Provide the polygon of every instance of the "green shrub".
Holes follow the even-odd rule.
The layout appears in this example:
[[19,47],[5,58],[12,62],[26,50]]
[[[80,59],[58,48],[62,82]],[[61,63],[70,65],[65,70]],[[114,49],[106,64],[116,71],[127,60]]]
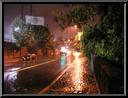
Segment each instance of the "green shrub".
[[98,56],[102,57],[123,65],[124,49],[124,36],[123,38],[124,33],[123,26],[124,26],[123,21],[123,5],[121,4],[117,5],[112,5],[106,6],[106,12],[103,12],[104,14],[101,19],[101,21],[96,25],[92,27],[86,26],[86,27],[83,31],[83,35],[81,40],[82,44],[82,49],[84,54],[89,57],[90,53],[90,49]]
[[[84,54],[88,57],[90,57],[90,49],[92,49],[94,53],[98,56],[105,58],[106,58],[120,64],[121,63],[123,63],[123,39],[121,37],[117,36],[114,30],[108,30],[108,32],[103,33],[105,32],[100,33],[100,32],[101,31],[97,32],[99,30],[96,30],[97,28],[88,27],[84,32],[84,33],[81,40],[82,44],[82,49]],[[96,36],[97,35],[99,36]],[[104,37],[101,37],[102,36]]]

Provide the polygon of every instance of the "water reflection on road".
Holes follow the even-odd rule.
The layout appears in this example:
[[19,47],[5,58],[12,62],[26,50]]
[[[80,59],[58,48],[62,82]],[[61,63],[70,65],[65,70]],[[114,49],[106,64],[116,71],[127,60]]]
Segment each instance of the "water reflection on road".
[[9,70],[5,71],[4,76],[4,80],[12,80],[13,81],[17,79],[17,70],[21,68],[19,67],[17,68],[7,69]]
[[[7,70],[5,70],[4,75],[4,93],[8,94],[9,93],[20,94],[27,93],[35,93],[39,92],[42,88],[50,84],[56,77],[59,73],[59,71],[63,71],[64,68],[74,61],[74,57],[75,57],[75,61],[78,62],[78,56],[81,54],[77,53],[74,53],[68,52],[68,54],[61,55],[60,59],[57,61],[51,62],[46,64],[42,66],[34,67],[28,66],[28,68],[20,67],[11,68]],[[81,90],[80,86],[77,85],[81,84],[79,82],[81,81],[82,77],[79,77],[83,75],[79,75],[81,72],[81,64],[77,64],[76,62],[76,67],[73,68],[77,71],[71,74],[75,74],[73,78],[72,76],[72,85],[76,86],[76,91],[79,90],[79,91]],[[26,70],[23,70],[24,69]]]
[[[36,67],[33,67],[25,70],[21,70],[24,68],[20,67],[17,67],[8,69],[4,71],[4,93],[7,94],[33,94],[38,92],[41,88],[46,86],[53,81],[55,77],[56,77],[60,70],[60,68],[59,61],[56,61],[48,63],[47,64]],[[19,71],[20,70],[22,71]]]
[[91,72],[88,65],[88,59],[82,56],[82,53],[78,52],[74,52],[73,54],[75,58],[73,62],[73,63],[70,64],[68,69],[57,81],[46,90],[45,89],[40,91],[40,94],[74,94],[75,93],[80,94],[78,93],[87,94],[98,94],[99,92],[99,91],[96,80],[95,81],[95,77]]
[[[20,67],[16,68],[9,69],[5,72],[4,73],[4,81],[5,83],[4,88],[6,91],[7,92],[15,91],[17,89],[14,88],[14,84],[17,78],[17,76],[18,72],[16,70],[20,69]],[[7,88],[9,89],[6,89]]]
[[83,78],[83,72],[84,74],[83,69],[84,69],[83,66],[80,65],[84,62],[81,61],[81,59],[79,59],[80,53],[76,52],[77,53],[74,53],[75,58],[74,63],[75,61],[74,66],[74,70],[72,74],[74,74],[72,77],[72,82],[71,80],[73,87],[74,85],[74,91],[77,92],[81,93],[83,89],[82,85],[80,85],[84,83]]
[[71,64],[74,60],[74,56],[73,51],[71,51],[67,50],[66,52],[62,53],[61,54],[60,61],[61,69],[64,69],[66,66]]

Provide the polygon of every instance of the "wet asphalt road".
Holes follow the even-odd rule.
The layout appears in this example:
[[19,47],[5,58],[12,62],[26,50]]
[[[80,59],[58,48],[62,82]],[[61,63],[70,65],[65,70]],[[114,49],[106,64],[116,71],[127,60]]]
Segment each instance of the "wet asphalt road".
[[29,64],[26,66],[28,67],[19,65],[21,66],[11,68],[7,68],[4,72],[4,94],[80,94],[98,94],[99,92],[98,86],[94,75],[91,72],[88,65],[88,60],[85,58],[79,55],[81,55],[81,54],[76,52],[74,55],[74,59],[73,62],[71,62],[73,58],[72,57],[67,60],[71,63],[69,63],[65,66],[67,67],[62,66],[60,62],[60,58],[56,60],[52,60],[47,62],[42,62],[41,64],[37,64],[34,66],[30,66],[30,64]]
[[[20,65],[14,65],[13,68],[5,68],[4,73],[4,94],[34,94],[38,93],[41,89],[45,87],[51,83],[61,71],[61,67],[59,63],[59,60],[55,60],[57,61],[48,62],[50,63],[43,64],[39,66],[33,67],[27,69],[21,70],[22,69],[27,67],[20,67],[22,66]],[[16,70],[20,70],[21,71],[16,71]],[[28,67],[30,66],[26,66]]]
[[90,71],[89,67],[86,60],[84,59],[86,58],[80,57],[82,58],[78,57],[77,57],[71,65],[69,65],[69,69],[65,72],[59,80],[58,80],[52,85],[47,89],[42,89],[42,91],[38,94],[98,94],[100,93],[99,90],[95,77]]

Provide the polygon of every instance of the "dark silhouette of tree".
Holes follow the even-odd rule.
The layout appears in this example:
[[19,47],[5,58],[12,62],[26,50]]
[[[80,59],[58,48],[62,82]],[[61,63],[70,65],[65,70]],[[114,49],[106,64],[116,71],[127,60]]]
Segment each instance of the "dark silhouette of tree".
[[66,4],[68,5],[64,5],[66,10],[62,10],[64,9],[60,10],[60,9],[56,10],[53,12],[54,18],[55,21],[58,22],[58,23],[62,29],[66,28],[67,26],[71,26],[75,24],[76,25],[80,28],[82,28],[82,26],[86,24],[86,26],[89,22],[88,21],[94,22],[92,21],[94,21],[94,17],[98,12],[99,14],[98,10],[99,12],[98,8],[98,4]]

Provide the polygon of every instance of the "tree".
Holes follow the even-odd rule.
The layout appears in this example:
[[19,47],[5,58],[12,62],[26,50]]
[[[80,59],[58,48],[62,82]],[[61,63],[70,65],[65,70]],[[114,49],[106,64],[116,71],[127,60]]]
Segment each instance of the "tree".
[[[41,48],[43,52],[44,50],[47,55],[47,50],[46,46],[47,47],[50,40],[52,36],[50,32],[47,27],[34,25],[25,24],[24,20],[19,17],[15,18],[15,19],[12,24],[12,28],[14,37],[16,40],[16,45],[19,47],[25,46],[27,47],[29,52],[31,53],[36,52],[37,49],[40,48]],[[18,28],[17,30],[14,28]]]
[[[55,21],[58,22],[58,23],[62,29],[64,29],[69,26],[77,25],[78,28],[82,31],[84,30],[82,29],[89,25],[92,26],[94,26],[95,22],[94,19],[97,14],[101,14],[99,12],[99,5],[97,4],[66,4],[68,5],[64,5],[64,6],[66,10],[61,9],[63,10],[58,9],[60,10],[56,10],[53,12],[54,18]],[[80,49],[81,45],[81,42],[77,42],[74,46],[74,48],[78,48],[79,47]]]
[[54,19],[57,23],[58,21],[58,23],[62,29],[67,28],[65,27],[73,25],[75,24],[81,29],[84,24],[89,25],[89,22],[94,22],[94,17],[98,12],[99,14],[98,6],[100,5],[96,4],[66,4],[68,5],[64,5],[64,6],[66,10],[61,9],[63,10],[58,9],[60,10],[55,10],[53,13]]
[[[32,25],[34,26],[30,26],[29,32],[30,32],[32,38],[29,38],[32,40],[27,41],[31,43],[30,45],[32,45],[29,47],[35,47],[43,49],[42,50],[42,53],[44,50],[44,54],[47,55],[47,52],[48,48],[53,48],[52,45],[52,43],[50,43],[52,36],[52,35],[48,29],[47,27],[39,26],[38,26]],[[33,41],[32,39],[33,37]]]
[[27,26],[21,17],[19,16],[20,17],[16,17],[13,21],[11,25],[12,25],[12,29],[13,35],[16,40],[16,44],[19,48],[20,47],[24,45],[23,41],[24,43],[23,39],[24,41],[23,37],[24,39],[24,34],[25,34],[27,30]]
[[123,37],[123,5],[121,4],[117,4],[113,5],[105,5],[101,7],[105,7],[106,8],[105,10],[107,11],[102,10],[102,14],[103,13],[101,22],[93,27],[87,27],[89,28],[84,31],[85,32],[82,38],[83,48],[85,54],[88,55],[89,55],[89,49],[93,49],[94,53],[99,56],[105,58],[106,58],[119,64],[123,65],[123,47],[124,42],[123,41],[124,38]]
[[[14,42],[13,45],[13,49],[17,50],[16,51],[16,52],[20,51],[20,57],[21,55],[21,47],[24,46],[24,42],[23,39],[24,41],[23,37],[24,39],[24,34],[26,30],[26,26],[25,23],[20,16],[17,17],[13,20],[12,25],[11,23],[13,35],[16,40],[15,44]],[[12,51],[14,52],[14,50]],[[13,54],[14,54],[15,53],[13,53]]]

